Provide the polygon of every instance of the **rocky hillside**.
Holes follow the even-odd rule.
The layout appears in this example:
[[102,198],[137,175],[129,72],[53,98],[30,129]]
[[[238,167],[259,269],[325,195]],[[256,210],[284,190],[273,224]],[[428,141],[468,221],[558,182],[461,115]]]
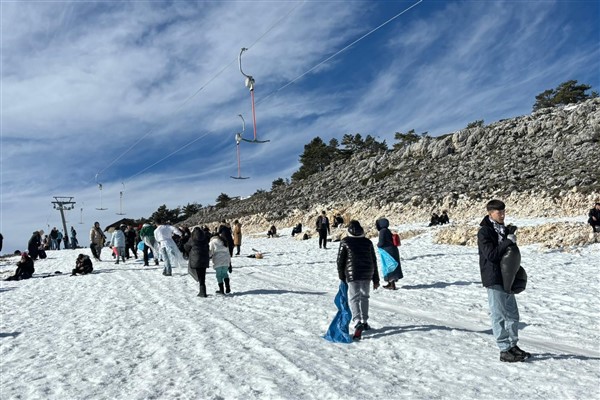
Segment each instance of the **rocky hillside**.
[[372,221],[381,216],[387,216],[394,224],[429,220],[430,213],[447,209],[452,220],[468,220],[481,217],[486,202],[492,198],[504,199],[512,216],[573,216],[585,214],[595,201],[600,201],[600,99],[596,98],[576,105],[538,110],[530,115],[499,121],[487,126],[465,129],[435,138],[426,137],[403,149],[376,154],[355,154],[349,161],[338,161],[308,179],[242,200],[234,200],[225,208],[208,207],[186,222],[190,224],[210,223],[224,219],[240,219],[248,231],[265,231],[272,223],[281,227],[290,227],[300,222],[312,228],[314,219],[320,211],[341,212],[346,219],[355,218],[364,221]]

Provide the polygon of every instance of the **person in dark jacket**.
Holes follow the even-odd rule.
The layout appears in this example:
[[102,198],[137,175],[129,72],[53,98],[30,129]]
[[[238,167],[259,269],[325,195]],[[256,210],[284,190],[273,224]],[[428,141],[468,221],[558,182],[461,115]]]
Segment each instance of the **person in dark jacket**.
[[522,350],[517,346],[518,338],[519,313],[514,293],[507,293],[504,289],[500,265],[501,259],[509,247],[516,245],[515,226],[504,226],[505,212],[505,204],[499,200],[491,200],[486,206],[488,214],[482,221],[477,235],[480,271],[483,286],[487,288],[488,300],[491,317],[493,333],[500,351],[500,361],[507,362],[520,362],[528,358],[532,355]]
[[136,241],[138,234],[134,227],[129,224],[124,231],[125,239],[125,253],[126,259],[130,259],[130,249],[136,259],[138,259]]
[[297,234],[302,233],[302,223],[298,223],[292,230],[291,235],[293,237]]
[[21,259],[17,263],[17,268],[14,275],[9,277],[5,279],[5,281],[22,280],[31,278],[34,272],[35,272],[33,259],[29,256],[27,252],[23,252],[21,255]]
[[595,203],[595,207],[591,209],[590,210],[588,214],[589,220],[588,218],[588,223],[591,225],[594,232],[600,232],[600,203]]
[[93,265],[91,260],[90,257],[84,254],[79,254],[76,260],[76,265],[75,269],[72,270],[72,275],[82,274],[88,274],[93,272]]
[[439,223],[442,224],[448,224],[449,222],[449,217],[447,213],[447,210],[443,210],[441,215],[439,217]]
[[379,277],[375,252],[372,242],[364,236],[364,231],[359,222],[355,220],[351,220],[348,226],[348,236],[341,240],[337,258],[337,266],[339,279],[348,283],[348,300],[352,315],[352,321],[357,324],[355,326],[354,338],[358,340],[361,336],[363,330],[369,330],[368,318],[370,283],[372,281],[374,290],[379,287]]
[[190,238],[184,245],[185,249],[188,254],[188,272],[199,284],[199,297],[207,297],[205,284],[206,270],[209,266],[210,255],[209,254],[209,241],[210,237],[206,235],[205,231],[199,227],[196,227],[192,230]]
[[400,258],[398,249],[393,242],[392,233],[389,229],[389,221],[385,218],[381,218],[376,221],[376,227],[379,232],[377,247],[382,251],[384,251],[391,256],[397,265],[395,268],[390,268],[390,272],[386,274],[384,270],[383,280],[387,281],[389,283],[383,286],[383,288],[391,290],[396,290],[396,284],[397,280],[402,279],[403,275],[400,262]]
[[38,258],[40,249],[42,245],[41,240],[42,242],[41,233],[38,231],[34,231],[28,243],[28,248],[29,256],[30,256],[32,260],[36,260]]
[[316,223],[316,229],[319,234],[319,248],[327,249],[327,236],[330,232],[330,223],[325,211],[322,211],[322,214],[317,218]]

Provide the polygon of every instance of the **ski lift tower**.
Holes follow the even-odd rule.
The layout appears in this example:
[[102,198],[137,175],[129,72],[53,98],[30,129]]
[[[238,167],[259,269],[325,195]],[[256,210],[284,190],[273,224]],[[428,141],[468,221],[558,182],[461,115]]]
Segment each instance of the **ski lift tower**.
[[64,213],[64,210],[72,210],[76,202],[72,201],[73,197],[68,197],[54,196],[55,201],[52,202],[54,209],[58,209],[60,212],[64,231],[64,235],[68,235]]

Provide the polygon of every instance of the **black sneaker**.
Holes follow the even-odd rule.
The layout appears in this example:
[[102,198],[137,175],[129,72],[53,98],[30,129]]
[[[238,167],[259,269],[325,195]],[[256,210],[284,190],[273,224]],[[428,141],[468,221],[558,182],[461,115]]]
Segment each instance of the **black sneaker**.
[[363,325],[363,330],[366,331],[371,330],[371,329],[370,325],[366,322],[364,322]]
[[362,336],[363,328],[363,324],[359,322],[356,326],[355,329],[354,335],[353,336],[353,340],[361,340]]
[[503,362],[520,362],[524,361],[525,358],[523,356],[517,355],[510,351],[510,350],[508,351],[504,351],[500,353],[500,361]]
[[523,357],[523,359],[527,359],[531,357],[531,353],[527,352],[524,351],[517,346],[515,346],[508,351],[512,353],[512,354]]

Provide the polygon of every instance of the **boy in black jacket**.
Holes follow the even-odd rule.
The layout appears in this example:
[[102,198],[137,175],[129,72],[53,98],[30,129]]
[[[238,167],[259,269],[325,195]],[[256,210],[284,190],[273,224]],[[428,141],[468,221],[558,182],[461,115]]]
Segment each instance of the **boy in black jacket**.
[[504,289],[500,265],[502,257],[509,247],[516,244],[515,226],[504,226],[505,212],[505,204],[499,200],[491,200],[486,206],[488,214],[481,222],[477,237],[480,269],[483,286],[487,288],[488,300],[492,323],[492,330],[500,351],[500,361],[507,362],[520,362],[528,358],[532,355],[522,350],[517,346],[518,338],[519,313],[514,293],[507,293]]
[[338,275],[340,280],[347,282],[348,286],[348,301],[352,314],[352,321],[356,323],[355,328],[354,339],[360,340],[363,330],[371,329],[367,322],[368,318],[370,283],[372,279],[374,291],[379,287],[379,278],[374,247],[371,241],[364,236],[364,231],[359,222],[355,220],[351,220],[348,226],[348,236],[341,240],[337,260]]

